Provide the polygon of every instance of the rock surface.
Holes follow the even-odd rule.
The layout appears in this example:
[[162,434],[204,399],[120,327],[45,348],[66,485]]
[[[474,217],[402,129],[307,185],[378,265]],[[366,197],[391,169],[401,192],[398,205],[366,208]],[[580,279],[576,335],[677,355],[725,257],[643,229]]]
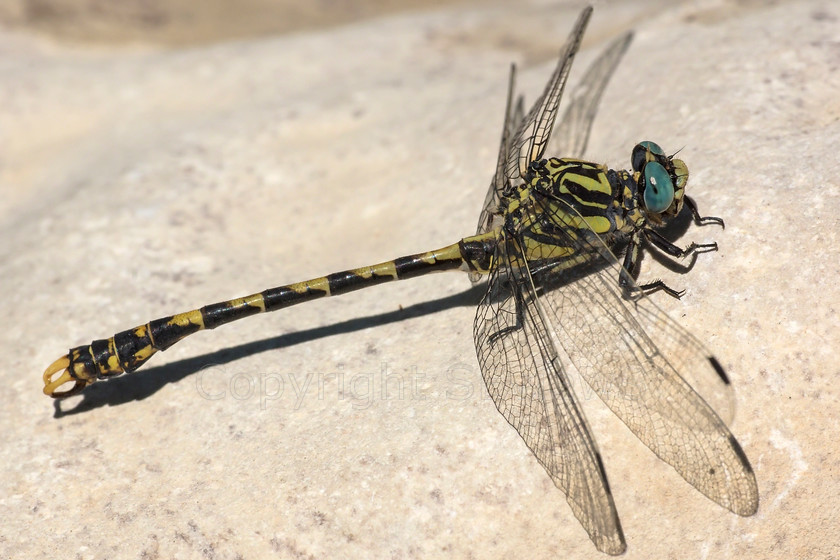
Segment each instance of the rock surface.
[[[520,87],[532,101],[546,80],[578,8],[533,1],[530,8],[471,5],[384,16],[333,28],[175,48],[65,44],[20,29],[0,31],[0,272],[2,447],[0,557],[163,558],[353,557],[600,558],[558,491],[486,395],[474,355],[471,325],[479,293],[459,274],[436,275],[300,306],[197,335],[157,357],[140,372],[95,385],[80,396],[55,404],[41,393],[41,371],[67,349],[159,317],[261,289],[445,245],[472,233],[495,161],[509,62],[520,63]],[[627,558],[840,558],[838,456],[840,305],[838,242],[840,198],[840,7],[830,2],[729,3],[712,0],[656,10],[657,3],[598,6],[571,81],[611,38],[632,27],[638,34],[602,101],[587,156],[623,168],[636,141],[650,139],[680,153],[691,169],[690,192],[705,213],[725,218],[727,228],[691,228],[683,242],[717,240],[721,250],[701,257],[689,275],[675,275],[648,258],[642,273],[688,289],[680,303],[658,295],[657,302],[716,352],[737,390],[737,415],[732,427],[755,467],[762,500],[757,515],[741,519],[707,500],[658,459],[597,403],[586,402],[628,540]]]

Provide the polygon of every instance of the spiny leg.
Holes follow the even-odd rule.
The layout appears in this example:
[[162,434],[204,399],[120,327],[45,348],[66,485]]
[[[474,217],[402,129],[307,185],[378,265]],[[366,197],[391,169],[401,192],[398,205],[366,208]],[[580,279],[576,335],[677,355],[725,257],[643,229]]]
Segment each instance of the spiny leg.
[[715,251],[718,249],[717,243],[699,243],[692,242],[684,249],[674,244],[668,240],[657,231],[648,229],[643,231],[644,240],[669,256],[675,258],[684,258],[690,255],[696,258],[696,254]]
[[501,340],[515,332],[524,329],[524,319],[525,303],[522,295],[514,288],[509,279],[499,281],[505,290],[510,292],[511,296],[514,300],[515,310],[515,322],[511,325],[498,330],[490,334],[487,339],[490,346],[493,346],[497,341]]
[[700,215],[696,202],[691,197],[685,196],[683,198],[684,203],[689,209],[692,215],[694,221],[698,226],[713,225],[718,225],[725,230],[725,222],[719,217],[708,216],[704,217]]
[[[630,242],[625,255],[623,266],[629,277],[635,280],[638,275],[638,264],[643,243],[654,246],[668,256],[674,259],[680,259],[691,255],[691,262],[685,267],[688,271],[694,266],[698,254],[707,252],[718,251],[717,243],[690,243],[686,248],[682,248],[669,241],[657,231],[650,229],[645,229],[634,235]],[[639,285],[632,286],[627,276],[622,273],[619,279],[619,285],[623,289],[625,297],[630,299],[653,293],[657,291],[663,291],[676,299],[680,299],[684,294],[686,290],[675,290],[659,279]],[[717,223],[723,225],[722,219],[709,217],[711,218],[698,218],[705,221],[702,225]],[[692,207],[696,213],[696,207]]]

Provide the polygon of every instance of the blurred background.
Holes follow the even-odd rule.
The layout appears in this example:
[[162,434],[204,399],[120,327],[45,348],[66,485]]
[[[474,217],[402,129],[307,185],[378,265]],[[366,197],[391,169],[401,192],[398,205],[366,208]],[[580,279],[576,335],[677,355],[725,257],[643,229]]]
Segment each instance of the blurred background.
[[203,44],[220,40],[250,37],[332,26],[377,16],[443,5],[463,5],[477,2],[436,0],[363,0],[352,2],[329,0],[302,2],[291,0],[208,0],[200,2],[189,0],[4,0],[0,5],[0,23],[14,29],[28,29],[63,41],[98,44],[118,44],[136,42],[175,46]]

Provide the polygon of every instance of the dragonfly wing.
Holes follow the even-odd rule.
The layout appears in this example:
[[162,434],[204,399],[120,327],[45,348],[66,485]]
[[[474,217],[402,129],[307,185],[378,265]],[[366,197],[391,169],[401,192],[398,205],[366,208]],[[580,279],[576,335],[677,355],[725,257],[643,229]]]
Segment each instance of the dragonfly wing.
[[560,101],[574,58],[578,51],[584,31],[592,13],[592,6],[583,10],[562,49],[557,66],[543,93],[537,100],[520,126],[514,138],[514,143],[509,151],[506,173],[507,177],[525,177],[530,164],[543,156],[557,114]]
[[[505,193],[522,184],[530,163],[543,156],[551,132],[566,81],[574,58],[579,48],[582,37],[592,13],[592,7],[583,10],[562,49],[558,64],[543,93],[525,117],[524,111],[524,98],[520,95],[513,101],[515,94],[515,65],[511,68],[503,129],[495,175],[487,193],[478,223],[477,234],[482,234],[494,228],[502,218],[501,201]],[[471,281],[476,284],[481,278],[481,274],[470,274]]]
[[[556,233],[558,245],[572,247],[575,253],[590,255],[592,260],[582,269],[555,267],[546,267],[534,277],[535,284],[542,292],[541,301],[558,343],[587,383],[636,436],[698,490],[719,504],[740,515],[752,515],[758,508],[757,484],[751,465],[736,440],[723,421],[686,380],[702,380],[704,390],[711,395],[720,394],[723,403],[731,396],[731,388],[717,360],[693,337],[675,323],[647,297],[635,300],[625,299],[617,280],[622,273],[630,284],[633,280],[620,266],[613,254],[596,234],[590,230],[576,229],[574,235],[565,236],[561,226]],[[558,199],[546,212],[555,212],[540,218],[562,225],[575,210]]]
[[[599,550],[612,554],[622,554],[626,546],[601,459],[581,410],[575,400],[540,309],[535,289],[527,272],[505,261],[491,273],[487,293],[479,305],[474,326],[474,335],[479,363],[487,388],[499,411],[517,431],[549,474],[556,486],[564,492],[572,510]],[[506,247],[497,251],[497,258],[504,259],[513,254],[516,261],[523,262],[519,244],[504,238],[500,244]]]
[[590,66],[582,79],[571,93],[571,101],[563,115],[550,143],[551,153],[564,157],[581,158],[585,152],[593,122],[597,113],[599,103],[603,93],[619,62],[632,41],[633,33],[627,32],[612,42]]
[[495,216],[500,216],[500,205],[502,194],[514,179],[506,176],[506,164],[510,147],[511,137],[519,127],[523,118],[523,98],[521,94],[514,105],[516,65],[511,65],[505,114],[496,171],[487,193],[479,220],[477,230],[478,235],[493,229]]
[[[517,101],[515,105],[513,110],[513,114],[511,120],[511,135],[513,135],[521,126],[525,118],[524,105],[524,95],[517,96]],[[510,148],[509,144],[507,148]]]
[[634,307],[639,325],[646,333],[655,333],[655,343],[662,355],[666,357],[672,366],[680,375],[717,414],[722,421],[728,425],[732,423],[735,413],[735,394],[727,375],[710,351],[697,339],[669,316],[646,299]]

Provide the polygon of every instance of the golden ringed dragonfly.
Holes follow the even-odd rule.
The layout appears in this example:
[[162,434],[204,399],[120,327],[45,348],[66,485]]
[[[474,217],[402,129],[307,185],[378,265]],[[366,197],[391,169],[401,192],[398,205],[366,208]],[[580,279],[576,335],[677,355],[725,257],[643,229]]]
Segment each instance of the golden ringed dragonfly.
[[76,394],[92,382],[136,370],[155,352],[165,350],[188,335],[245,317],[386,282],[447,270],[464,270],[475,283],[487,276],[487,290],[476,311],[474,337],[480,369],[491,398],[565,495],[573,512],[600,551],[620,555],[627,547],[599,451],[572,387],[569,371],[573,369],[645,445],[703,494],[738,515],[751,516],[759,507],[756,480],[749,461],[723,420],[698,392],[725,408],[731,386],[722,366],[701,343],[654,305],[649,292],[662,291],[678,298],[681,294],[660,281],[636,284],[636,269],[642,247],[652,247],[670,257],[679,258],[717,249],[716,243],[693,244],[682,250],[658,231],[686,208],[697,225],[723,224],[722,219],[701,216],[694,201],[684,194],[689,174],[686,165],[649,140],[633,147],[630,170],[613,170],[581,159],[603,90],[632,38],[631,32],[619,37],[591,64],[562,117],[557,137],[565,157],[544,159],[564,87],[593,8],[582,11],[560,54],[559,61],[541,96],[526,115],[522,95],[514,100],[515,66],[511,68],[502,137],[496,168],[474,235],[442,248],[271,289],[156,320],[73,349],[50,365],[43,375],[45,395],[60,398]]

